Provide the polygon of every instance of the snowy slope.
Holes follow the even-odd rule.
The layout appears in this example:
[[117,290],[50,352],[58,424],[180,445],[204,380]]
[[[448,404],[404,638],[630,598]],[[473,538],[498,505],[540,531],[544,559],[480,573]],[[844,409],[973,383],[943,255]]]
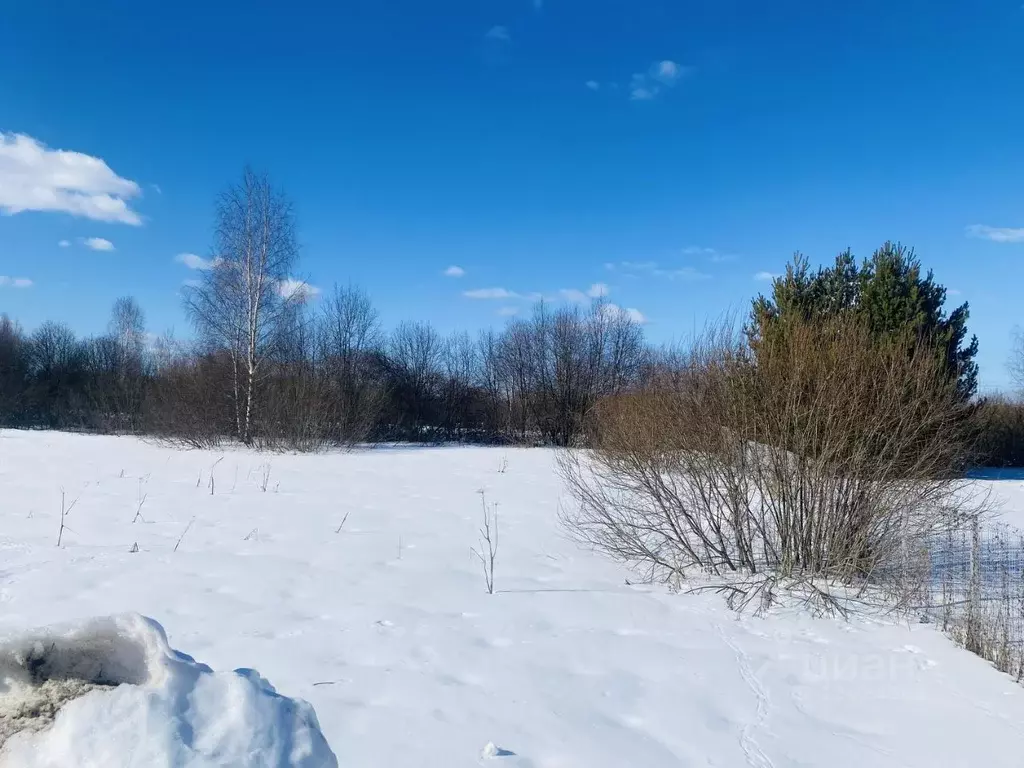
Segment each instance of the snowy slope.
[[[218,670],[257,668],[282,694],[310,701],[341,766],[447,768],[484,765],[543,768],[702,766],[796,767],[1019,766],[1024,762],[1024,689],[925,625],[903,626],[860,620],[845,623],[782,612],[765,619],[735,617],[716,596],[673,595],[658,587],[626,585],[627,570],[569,542],[555,522],[561,492],[549,452],[537,450],[401,448],[319,456],[262,456],[243,451],[183,452],[130,439],[0,431],[0,633],[128,610],[155,617],[165,626],[171,644]],[[481,516],[481,489],[498,508],[501,523],[495,595],[486,594],[478,560],[471,554]],[[1019,482],[994,486],[1010,500],[1024,519],[1024,492]],[[62,486],[70,511],[62,549],[57,548]]]

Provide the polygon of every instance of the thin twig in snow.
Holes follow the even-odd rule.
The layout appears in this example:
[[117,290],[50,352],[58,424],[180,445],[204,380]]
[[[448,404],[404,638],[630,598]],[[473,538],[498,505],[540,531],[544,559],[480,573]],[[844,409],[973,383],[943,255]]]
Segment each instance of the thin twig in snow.
[[77,497],[70,505],[65,508],[65,491],[62,486],[61,491],[61,506],[60,527],[58,537],[57,546],[60,547],[62,543],[62,538],[64,530],[66,529],[70,531],[71,529],[67,527],[65,521],[67,516],[77,503],[80,497]]
[[496,557],[498,546],[498,512],[496,503],[489,508],[487,504],[485,491],[479,491],[482,500],[483,516],[483,526],[480,530],[480,551],[474,548],[471,550],[481,562],[483,568],[486,586],[488,594],[494,594],[494,576]]
[[141,519],[144,524],[146,522],[141,514],[141,510],[149,494],[142,494],[142,487],[143,481],[141,477],[139,481],[138,504],[136,514],[132,521],[133,524]]
[[177,552],[180,545],[185,536],[192,526],[195,521],[195,516],[190,521],[175,545],[173,552]]

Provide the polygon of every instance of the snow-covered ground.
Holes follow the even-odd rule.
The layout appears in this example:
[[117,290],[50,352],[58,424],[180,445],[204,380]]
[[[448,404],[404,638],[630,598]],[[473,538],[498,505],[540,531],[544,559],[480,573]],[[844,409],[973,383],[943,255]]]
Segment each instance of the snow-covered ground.
[[[627,584],[627,570],[568,541],[556,520],[561,493],[551,453],[543,450],[397,448],[316,456],[266,456],[243,451],[180,451],[131,439],[0,431],[0,635],[90,617],[136,611],[162,623],[171,645],[221,672],[252,667],[283,695],[309,701],[340,765],[372,768],[490,766],[564,768],[703,766],[769,768],[828,765],[832,768],[1020,766],[1024,760],[1024,689],[925,625],[894,625],[859,619],[846,623],[782,611],[763,619],[732,614],[717,596],[674,595],[659,587]],[[482,515],[480,490],[499,512],[496,594],[487,595],[479,563],[472,553]],[[1024,482],[1014,479],[991,482],[996,494],[1007,497],[1006,519],[1024,523]],[[62,548],[57,547],[63,489],[67,515]]]

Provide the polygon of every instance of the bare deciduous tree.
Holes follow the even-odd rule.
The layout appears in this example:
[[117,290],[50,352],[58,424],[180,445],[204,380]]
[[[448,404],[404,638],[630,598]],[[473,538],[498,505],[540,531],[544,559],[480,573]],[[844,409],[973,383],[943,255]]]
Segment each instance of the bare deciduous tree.
[[444,347],[442,338],[429,323],[401,323],[391,336],[388,351],[388,363],[391,380],[391,392],[396,419],[403,423],[403,430],[407,436],[422,439],[425,430],[433,423],[439,394],[438,388]]
[[212,347],[226,350],[232,361],[231,396],[238,440],[250,443],[262,367],[270,355],[281,324],[293,305],[305,301],[306,293],[290,276],[298,255],[293,209],[288,197],[272,185],[268,177],[246,168],[240,182],[228,188],[220,197],[217,208],[215,244],[211,268],[204,272],[198,285],[185,289],[185,306],[202,338]]
[[351,445],[366,439],[376,424],[384,404],[384,392],[379,373],[378,359],[383,341],[378,314],[366,293],[354,286],[343,287],[335,285],[332,293],[325,299],[320,315],[319,343],[321,360],[330,384],[333,400],[334,437],[340,444]]

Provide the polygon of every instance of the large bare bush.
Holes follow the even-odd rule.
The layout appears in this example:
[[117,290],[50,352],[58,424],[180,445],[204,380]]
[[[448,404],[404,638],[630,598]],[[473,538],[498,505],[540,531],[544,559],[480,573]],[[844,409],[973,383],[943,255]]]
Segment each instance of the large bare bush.
[[704,574],[798,579],[811,583],[871,584],[924,578],[924,552],[928,537],[978,506],[961,476],[969,456],[969,423],[953,380],[919,339],[874,343],[865,328],[849,320],[815,325],[797,322],[758,347],[756,359],[744,340],[727,322],[712,328],[657,367],[648,384],[633,394],[605,399],[591,413],[592,450],[563,452],[560,467],[577,502],[563,514],[570,529],[581,540],[644,568],[652,578]]

